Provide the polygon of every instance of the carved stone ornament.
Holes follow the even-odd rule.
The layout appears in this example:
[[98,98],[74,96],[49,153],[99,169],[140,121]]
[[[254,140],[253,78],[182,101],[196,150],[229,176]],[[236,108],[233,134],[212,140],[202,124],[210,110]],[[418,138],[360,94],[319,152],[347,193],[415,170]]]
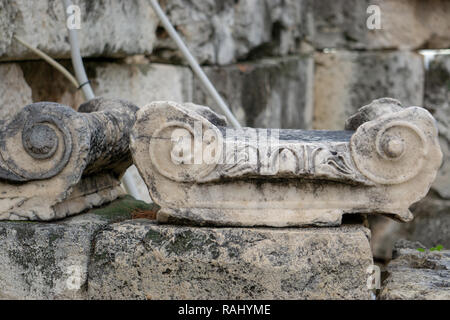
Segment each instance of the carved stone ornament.
[[136,106],[124,101],[97,98],[82,105],[78,110],[91,113],[77,112],[68,107],[56,103],[44,102],[30,104],[20,111],[14,118],[0,122],[0,220],[49,220],[58,219],[75,214],[92,207],[113,200],[124,193],[120,185],[119,178],[131,163],[131,155],[129,151],[129,132],[135,120]]
[[442,155],[438,142],[435,121],[427,110],[417,107],[403,108],[397,100],[384,98],[363,107],[346,122],[346,131],[314,131],[279,129],[260,129],[246,128],[239,130],[228,128],[224,119],[207,108],[190,104],[183,105],[172,102],[154,102],[138,111],[136,122],[131,135],[131,148],[134,161],[149,188],[152,199],[162,207],[157,216],[160,222],[204,225],[243,226],[336,226],[341,224],[343,213],[375,213],[384,214],[402,221],[410,221],[413,217],[409,209],[410,205],[425,196],[435,177],[442,160]]

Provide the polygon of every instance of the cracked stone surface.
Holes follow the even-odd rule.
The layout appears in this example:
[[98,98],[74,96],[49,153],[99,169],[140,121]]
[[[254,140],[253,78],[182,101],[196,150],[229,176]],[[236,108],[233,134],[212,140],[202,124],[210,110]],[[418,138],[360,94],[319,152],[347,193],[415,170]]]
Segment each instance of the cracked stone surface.
[[[249,58],[265,56],[282,56],[302,52],[305,47],[350,49],[355,50],[389,49],[448,48],[450,44],[449,32],[450,28],[449,16],[450,6],[446,0],[430,0],[425,2],[421,0],[324,0],[320,1],[310,0],[226,0],[222,1],[208,0],[165,0],[160,2],[163,9],[197,59],[202,63],[224,65]],[[134,54],[152,54],[155,59],[167,62],[180,61],[180,54],[160,24],[149,4],[146,0],[126,1],[109,0],[101,1],[78,0],[73,2],[81,7],[81,18],[80,43],[83,56],[123,57]],[[60,1],[46,0],[34,1],[20,0],[14,1],[0,0],[0,59],[7,60],[37,58],[11,37],[15,34],[57,58],[69,58],[70,54],[63,8]],[[379,5],[381,12],[381,29],[369,30],[366,25],[369,5]]]

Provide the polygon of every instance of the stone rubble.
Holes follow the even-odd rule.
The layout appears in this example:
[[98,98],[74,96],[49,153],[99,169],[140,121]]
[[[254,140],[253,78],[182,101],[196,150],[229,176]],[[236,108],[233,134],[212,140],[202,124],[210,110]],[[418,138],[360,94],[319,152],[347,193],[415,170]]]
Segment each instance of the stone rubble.
[[[393,259],[389,264],[387,268],[388,276],[384,282],[382,289],[378,298],[381,300],[450,300],[450,250],[437,250],[431,251],[418,242],[410,242],[402,240],[395,245]],[[424,252],[417,250],[421,248]]]

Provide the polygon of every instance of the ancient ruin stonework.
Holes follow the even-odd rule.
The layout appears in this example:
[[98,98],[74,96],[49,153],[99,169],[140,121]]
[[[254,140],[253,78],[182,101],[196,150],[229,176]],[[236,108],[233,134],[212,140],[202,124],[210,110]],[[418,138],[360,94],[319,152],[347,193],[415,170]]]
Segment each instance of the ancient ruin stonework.
[[394,258],[389,264],[387,268],[388,277],[385,280],[379,298],[383,300],[450,300],[450,251],[440,249],[431,251],[418,242],[410,242],[405,240],[401,240],[396,243],[393,254]]
[[160,225],[153,221],[140,219],[125,221],[108,226],[98,233],[88,271],[88,296],[92,299],[247,299],[372,299],[371,291],[367,287],[367,268],[373,264],[369,242],[370,231],[362,226],[350,225],[334,228],[291,228],[282,230],[270,228],[200,228]]
[[408,208],[426,195],[441,163],[442,155],[438,142],[435,121],[427,110],[417,107],[403,108],[399,102],[393,99],[386,98],[374,101],[347,120],[345,131],[268,130],[248,128],[238,130],[227,128],[224,119],[207,108],[190,104],[183,105],[171,102],[155,102],[138,111],[135,125],[132,131],[131,146],[134,161],[149,188],[152,199],[163,208],[158,213],[159,222],[210,225],[257,226],[340,226],[343,213],[379,213],[389,215],[401,221],[410,221],[413,217]]
[[107,100],[99,98],[90,101],[80,106],[79,110],[92,113],[77,112],[65,106],[49,102],[34,103],[27,106],[11,119],[0,122],[0,220],[49,220],[58,219],[81,212],[86,209],[115,199],[124,192],[120,186],[119,178],[131,163],[129,148],[129,130],[134,122],[137,107],[127,102],[118,100]]

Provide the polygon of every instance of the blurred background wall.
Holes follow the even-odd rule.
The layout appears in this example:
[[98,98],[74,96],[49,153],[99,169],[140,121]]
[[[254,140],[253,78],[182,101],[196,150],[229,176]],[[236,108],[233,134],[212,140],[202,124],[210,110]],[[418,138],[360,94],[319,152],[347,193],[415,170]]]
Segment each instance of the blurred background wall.
[[[249,126],[312,129],[343,129],[345,119],[373,99],[388,96],[399,99],[406,106],[414,105],[426,107],[437,118],[445,161],[428,196],[412,208],[416,218],[412,223],[402,224],[381,218],[370,218],[373,250],[376,259],[383,261],[390,260],[393,242],[399,238],[417,240],[430,247],[439,244],[450,249],[450,56],[444,51],[433,52],[433,60],[421,50],[450,49],[450,0],[161,0],[161,5],[174,25],[241,123]],[[73,2],[81,8],[81,27],[79,39],[89,78],[97,95],[130,100],[140,106],[156,100],[190,101],[220,110],[204,92],[156,17],[146,0],[79,0]],[[17,35],[57,59],[71,71],[70,50],[61,0],[0,0],[0,120],[12,116],[29,103],[40,101],[56,101],[76,108],[83,100],[83,94],[71,85],[63,76],[16,41],[12,35]],[[369,29],[367,23],[373,11],[367,11],[370,5],[379,6],[381,29]],[[141,194],[148,199],[148,194],[141,182]]]

